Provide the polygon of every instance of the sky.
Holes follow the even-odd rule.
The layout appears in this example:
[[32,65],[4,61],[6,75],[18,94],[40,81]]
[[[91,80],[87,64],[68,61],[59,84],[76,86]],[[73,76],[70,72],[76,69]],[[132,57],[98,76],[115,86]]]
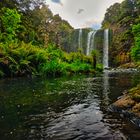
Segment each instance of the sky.
[[113,4],[117,2],[121,2],[124,0],[46,0],[46,2],[49,6],[49,7],[53,13],[54,14],[59,14],[62,18],[63,19],[67,20],[74,28],[81,28],[92,27],[96,29],[100,28],[102,22],[104,18],[104,15],[107,9],[108,8]]

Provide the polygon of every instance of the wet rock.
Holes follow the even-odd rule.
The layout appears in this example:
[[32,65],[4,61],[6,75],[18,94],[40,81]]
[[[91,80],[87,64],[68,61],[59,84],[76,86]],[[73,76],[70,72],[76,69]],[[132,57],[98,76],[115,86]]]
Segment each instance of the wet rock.
[[120,107],[117,106],[113,104],[108,107],[108,111],[111,112],[119,113],[121,117],[126,118],[135,125],[140,128],[140,118],[137,116],[135,116],[137,115],[132,112],[130,112],[130,109],[127,109],[125,110]]

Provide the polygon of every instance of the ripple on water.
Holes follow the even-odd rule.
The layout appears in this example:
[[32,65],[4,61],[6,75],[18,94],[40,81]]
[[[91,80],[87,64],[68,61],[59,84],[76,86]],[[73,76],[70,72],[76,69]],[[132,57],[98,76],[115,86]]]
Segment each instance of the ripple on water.
[[[139,130],[131,124],[117,115],[108,113],[107,110],[108,105],[115,101],[121,94],[121,92],[133,86],[138,82],[140,82],[140,75],[135,73],[133,74],[127,71],[126,73],[118,72],[109,72],[104,74],[100,77],[79,77],[75,78],[65,79],[61,78],[52,80],[34,79],[31,83],[30,79],[22,79],[3,82],[1,80],[0,88],[1,100],[0,105],[0,109],[2,116],[0,120],[0,132],[1,140],[20,140],[30,139],[33,140],[129,140],[140,140],[140,135]],[[18,115],[17,112],[21,112]]]

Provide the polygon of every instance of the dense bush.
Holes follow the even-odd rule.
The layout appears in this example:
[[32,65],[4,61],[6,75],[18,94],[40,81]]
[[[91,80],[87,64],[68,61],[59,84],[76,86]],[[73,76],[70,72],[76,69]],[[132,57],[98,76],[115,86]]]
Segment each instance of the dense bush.
[[40,63],[45,63],[47,59],[47,54],[46,56],[45,50],[38,48],[30,44],[26,44],[22,42],[23,43],[17,44],[18,43],[7,44],[9,45],[1,44],[0,47],[0,56],[1,54],[0,61],[0,68],[7,76],[22,75],[33,74],[38,72],[38,65],[42,64]]
[[132,33],[133,31],[134,39],[134,45],[132,49],[131,50],[131,55],[133,59],[133,60],[137,62],[138,61],[140,61],[140,24],[136,24],[138,25],[134,25],[133,28]]
[[55,45],[50,45],[49,44],[47,48],[42,48],[35,46],[31,44],[27,44],[23,42],[19,43],[3,44],[1,42],[0,47],[0,76],[19,76],[37,74],[51,76],[57,76],[68,73],[76,73],[80,72],[84,73],[89,72],[93,69],[92,65],[93,61],[91,57],[87,57],[82,54],[78,53],[80,52],[75,53],[71,53],[69,54],[54,46]]
[[2,8],[0,11],[0,30],[1,28],[0,33],[0,41],[3,42],[7,43],[11,42],[15,42],[13,41],[17,40],[17,34],[19,31],[19,30],[21,27],[20,22],[21,24],[21,15],[16,11],[18,10],[6,8]]

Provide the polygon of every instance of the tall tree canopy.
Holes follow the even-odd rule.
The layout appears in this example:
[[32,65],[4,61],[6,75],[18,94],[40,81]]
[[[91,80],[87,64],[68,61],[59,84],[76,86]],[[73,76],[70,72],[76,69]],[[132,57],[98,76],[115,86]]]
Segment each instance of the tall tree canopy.
[[[53,15],[49,8],[48,7],[45,3],[45,0],[2,0],[2,2],[0,2],[0,9],[4,8],[15,9],[19,12],[21,21],[22,28],[20,28],[20,32],[17,32],[18,38],[18,39],[23,41],[27,43],[30,42],[32,42],[32,44],[39,45],[46,45],[49,43],[53,43],[58,44],[58,46],[63,44],[62,41],[63,40],[65,39],[64,35],[72,30],[72,28],[67,21],[60,19],[62,18],[58,15]],[[1,34],[3,31],[2,26],[0,26]],[[61,29],[63,28],[63,33],[62,33]],[[1,15],[3,11],[1,10]],[[2,25],[5,26],[7,25]]]

